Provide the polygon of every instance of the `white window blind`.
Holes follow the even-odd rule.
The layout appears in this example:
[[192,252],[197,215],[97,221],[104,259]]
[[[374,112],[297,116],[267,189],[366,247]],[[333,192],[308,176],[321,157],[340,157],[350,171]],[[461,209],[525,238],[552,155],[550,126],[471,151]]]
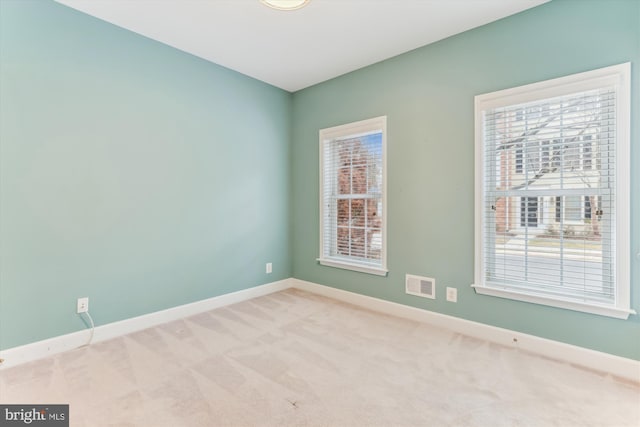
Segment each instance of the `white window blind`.
[[322,130],[320,131],[321,161],[321,187],[320,191],[321,219],[321,237],[320,260],[321,264],[351,269],[374,274],[386,274],[385,233],[385,176],[384,157],[386,118],[383,117]]
[[625,318],[629,313],[629,226],[628,161],[629,157],[628,130],[628,64],[476,97],[477,166],[476,187],[476,290],[483,293]]

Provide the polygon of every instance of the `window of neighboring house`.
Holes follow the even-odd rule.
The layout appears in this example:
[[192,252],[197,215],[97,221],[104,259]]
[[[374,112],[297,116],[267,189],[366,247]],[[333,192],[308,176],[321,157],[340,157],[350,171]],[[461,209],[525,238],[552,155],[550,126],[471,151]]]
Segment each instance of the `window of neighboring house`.
[[320,255],[319,262],[324,265],[380,275],[387,275],[386,260],[386,116],[376,118],[320,130],[320,182],[321,186],[320,203]]
[[555,222],[558,223],[562,222],[567,223],[571,222],[578,223],[584,220],[592,220],[592,201],[595,205],[596,211],[601,202],[600,196],[557,196],[555,199]]
[[521,144],[518,144],[516,149],[515,152],[515,172],[518,174],[522,174],[524,170],[524,155],[522,147],[521,149]]
[[539,201],[538,197],[521,197],[520,216],[520,227],[537,227],[539,218]]
[[592,149],[591,147],[593,135],[583,135],[582,154],[582,169],[586,170],[590,170],[592,167]]
[[[526,170],[533,171],[538,171],[542,169],[547,169],[552,166],[551,159],[550,140],[541,140],[539,141],[532,141],[527,146],[526,151],[523,147],[523,144],[517,144],[515,151],[515,174],[523,174]],[[556,149],[556,154],[558,157],[555,162],[555,167],[559,166],[559,156],[560,150]],[[590,150],[588,148],[584,148],[585,152]]]
[[630,307],[629,133],[630,129],[630,64],[622,64],[593,71],[482,95],[476,96],[476,231],[475,290],[479,293],[625,319],[634,312]]

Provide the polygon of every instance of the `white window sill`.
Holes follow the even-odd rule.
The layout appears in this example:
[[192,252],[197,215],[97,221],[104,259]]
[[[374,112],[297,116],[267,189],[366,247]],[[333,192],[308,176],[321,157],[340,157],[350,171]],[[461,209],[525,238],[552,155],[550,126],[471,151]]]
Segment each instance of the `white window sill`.
[[592,304],[583,302],[552,298],[552,297],[526,293],[512,290],[494,288],[475,284],[471,285],[476,293],[480,294],[521,301],[577,311],[621,319],[627,319],[629,315],[636,314],[635,310],[616,307]]
[[370,274],[381,276],[386,276],[388,272],[386,268],[372,266],[368,265],[335,260],[325,259],[321,258],[317,260],[321,265],[355,271]]

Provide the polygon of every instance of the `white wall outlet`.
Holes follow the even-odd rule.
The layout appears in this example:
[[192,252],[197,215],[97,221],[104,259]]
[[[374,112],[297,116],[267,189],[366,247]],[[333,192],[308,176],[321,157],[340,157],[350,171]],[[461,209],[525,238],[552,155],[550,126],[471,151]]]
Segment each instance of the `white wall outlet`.
[[272,263],[266,263],[266,268],[265,270],[267,274],[273,273],[272,272]]
[[78,298],[77,303],[77,313],[83,313],[88,311],[89,298],[87,297],[83,297],[85,298]]
[[457,288],[447,287],[446,290],[446,300],[450,302],[457,302]]

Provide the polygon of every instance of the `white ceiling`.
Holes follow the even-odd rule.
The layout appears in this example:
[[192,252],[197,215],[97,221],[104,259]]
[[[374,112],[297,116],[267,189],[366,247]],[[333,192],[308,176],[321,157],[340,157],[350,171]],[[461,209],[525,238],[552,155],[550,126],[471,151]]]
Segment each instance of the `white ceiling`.
[[485,24],[544,3],[550,0],[311,0],[308,6],[296,11],[278,11],[267,8],[257,0],[56,0],[61,3],[93,16],[286,90],[293,92],[450,36]]

